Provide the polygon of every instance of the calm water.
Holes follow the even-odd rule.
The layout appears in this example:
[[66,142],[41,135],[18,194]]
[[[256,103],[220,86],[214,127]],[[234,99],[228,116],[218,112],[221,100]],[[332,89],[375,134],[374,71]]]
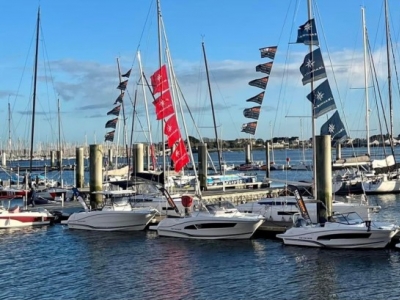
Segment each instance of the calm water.
[[[373,299],[400,299],[400,252],[394,249],[374,250],[335,250],[303,248],[283,245],[279,240],[260,238],[242,241],[200,241],[157,237],[156,232],[110,233],[74,231],[60,225],[47,227],[0,231],[0,281],[2,285],[0,299],[174,299]],[[382,210],[375,219],[400,223],[400,194],[369,197],[370,203],[382,205]],[[279,171],[271,175],[286,174],[292,179],[294,173]],[[243,153],[236,153],[238,161]],[[309,176],[304,171],[302,177]]]
[[[240,241],[200,241],[157,237],[156,232],[110,233],[74,231],[60,225],[48,227],[0,231],[0,256],[1,280],[0,299],[187,299],[399,299],[400,252],[393,249],[359,251],[315,249],[285,246],[278,240],[262,238]],[[391,217],[398,214],[398,197],[392,200],[378,199]]]

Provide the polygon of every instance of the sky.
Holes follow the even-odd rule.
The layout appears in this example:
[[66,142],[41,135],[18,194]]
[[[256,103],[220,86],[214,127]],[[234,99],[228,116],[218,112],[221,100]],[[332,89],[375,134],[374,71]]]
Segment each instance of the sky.
[[[127,135],[130,141],[133,105],[136,93],[137,116],[134,120],[133,143],[147,141],[151,127],[152,141],[161,141],[161,124],[156,119],[151,96],[139,80],[140,70],[136,53],[140,50],[142,71],[148,79],[159,67],[159,59],[155,0],[40,0],[0,0],[0,91],[1,149],[11,136],[14,144],[30,141],[33,91],[33,77],[37,12],[40,5],[40,33],[35,125],[35,143],[57,143],[60,129],[62,142],[79,145],[103,143],[106,132],[110,131],[104,124],[114,116],[107,116],[119,94],[117,57],[122,74],[132,68],[124,101]],[[271,60],[260,57],[260,47],[278,46],[260,114],[256,134],[251,138],[267,140],[274,136],[297,136],[304,140],[311,137],[311,103],[305,98],[310,92],[310,85],[302,86],[299,68],[309,48],[303,44],[295,44],[298,27],[308,20],[306,1],[275,0],[190,0],[161,0],[161,12],[176,79],[182,94],[192,114],[190,119],[185,105],[185,125],[180,120],[182,133],[185,126],[189,135],[215,138],[214,122],[202,48],[204,42],[209,72],[213,106],[218,137],[227,140],[251,137],[241,131],[243,124],[254,121],[243,116],[243,109],[257,105],[246,100],[260,93],[261,89],[247,85],[249,81],[266,76],[255,71],[255,66]],[[385,107],[389,107],[388,96],[383,1],[377,0],[316,0],[313,7],[322,52],[328,77],[338,110],[350,137],[365,137],[365,94],[361,7],[365,7],[366,23],[380,90]],[[391,37],[394,48],[399,39],[399,7],[395,0],[389,0]],[[375,98],[370,95],[370,134],[380,134]],[[399,90],[393,87],[394,112],[399,109]],[[316,120],[316,134],[322,125],[333,111]],[[114,141],[123,141],[122,117]],[[394,135],[400,134],[400,122],[394,113]],[[396,70],[392,66],[392,81],[397,83]],[[371,81],[368,89],[370,94],[374,94]],[[166,61],[165,50],[161,60]],[[397,48],[393,56],[398,58]],[[7,113],[9,102],[11,114]]]

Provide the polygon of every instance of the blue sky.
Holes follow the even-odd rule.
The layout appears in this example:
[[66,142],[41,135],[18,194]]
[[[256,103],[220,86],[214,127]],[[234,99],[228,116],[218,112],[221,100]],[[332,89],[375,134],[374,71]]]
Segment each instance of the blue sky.
[[[103,125],[112,118],[107,115],[119,93],[116,57],[120,60],[122,73],[133,67],[125,102],[128,129],[131,125],[132,100],[138,88],[138,117],[135,123],[134,142],[146,141],[143,132],[147,131],[146,116],[141,86],[136,84],[139,72],[136,54],[140,49],[144,72],[148,78],[158,68],[158,57],[155,0],[134,1],[130,0],[71,0],[43,1],[14,0],[0,3],[1,44],[0,51],[0,117],[2,121],[1,144],[8,139],[8,123],[7,102],[12,104],[12,140],[30,140],[30,111],[32,107],[32,79],[35,27],[38,6],[41,6],[41,28],[35,141],[55,143],[58,137],[57,118],[57,98],[61,104],[62,140],[69,143],[102,143],[107,130]],[[310,90],[309,85],[302,86],[299,67],[308,51],[307,45],[289,44],[296,40],[297,28],[307,20],[306,1],[250,0],[243,1],[213,0],[192,1],[174,0],[162,0],[161,7],[166,33],[177,79],[202,136],[213,138],[214,132],[201,43],[205,43],[219,136],[224,139],[247,138],[249,134],[241,133],[242,124],[253,121],[243,116],[243,109],[256,105],[245,100],[263,91],[257,88],[249,86],[247,82],[265,75],[255,72],[256,65],[270,60],[260,58],[259,48],[278,45],[278,49],[264,99],[255,138],[268,139],[272,136],[301,136],[305,139],[311,136],[310,114],[311,106],[306,97]],[[365,6],[368,31],[377,71],[380,77],[382,96],[387,99],[385,43],[383,16],[383,0],[340,0],[332,1],[320,0],[315,2],[315,17],[326,68],[339,112],[351,137],[365,136],[365,111],[363,71],[363,50],[361,30],[361,6]],[[396,46],[399,38],[399,9],[395,0],[388,0],[391,11],[392,41]],[[160,124],[155,121],[154,109],[147,94],[149,116],[155,141],[161,141]],[[371,134],[378,134],[377,118],[372,107],[371,120]],[[331,113],[317,119],[317,134],[319,129]],[[186,117],[189,134],[197,135],[191,122]],[[398,90],[394,87],[394,108],[398,110]],[[395,135],[399,134],[399,120],[395,120]],[[305,116],[300,118],[289,116]]]

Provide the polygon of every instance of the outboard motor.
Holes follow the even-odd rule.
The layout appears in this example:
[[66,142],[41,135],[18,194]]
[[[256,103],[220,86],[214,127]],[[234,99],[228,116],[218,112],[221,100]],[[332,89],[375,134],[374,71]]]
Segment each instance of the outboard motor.
[[193,197],[189,195],[183,195],[181,198],[181,202],[185,209],[185,215],[188,216],[190,215],[190,207],[192,206],[193,202]]

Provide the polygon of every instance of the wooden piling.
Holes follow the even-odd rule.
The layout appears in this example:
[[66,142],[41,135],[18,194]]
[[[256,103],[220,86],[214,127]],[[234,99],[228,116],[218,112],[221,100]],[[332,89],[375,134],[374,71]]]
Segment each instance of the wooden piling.
[[6,157],[7,153],[5,151],[3,152],[1,158],[2,156],[1,162],[3,167],[7,166],[6,165]]
[[342,159],[341,158],[341,144],[337,143],[336,146],[336,160]]
[[50,164],[51,168],[54,168],[55,166],[55,151],[53,150],[51,151],[50,152]]
[[321,200],[326,206],[326,211],[318,210],[318,217],[324,217],[326,218],[332,214],[332,167],[331,160],[332,162],[331,153],[331,135],[324,135],[322,136],[316,136],[316,176],[315,180],[317,184],[317,199]]
[[110,148],[108,150],[108,164],[110,167],[113,166],[113,150],[114,149]]
[[143,172],[144,168],[144,161],[143,144],[141,143],[137,143],[139,144],[133,144],[132,152],[132,156],[134,160],[133,164],[134,168],[134,172]]
[[90,178],[90,204],[92,208],[97,208],[101,204],[103,200],[103,196],[100,194],[93,194],[93,192],[102,191],[103,175],[103,165],[102,167],[103,159],[103,149],[102,145],[97,144],[89,145],[89,160],[90,166],[89,170]]
[[83,147],[77,147],[76,150],[76,171],[75,169],[76,175],[76,181],[75,186],[78,188],[83,188],[84,186],[84,152]]
[[[266,172],[266,177],[269,178],[270,178],[270,143],[268,142],[266,142],[266,170],[265,168]],[[271,186],[269,185],[271,184],[267,183],[267,187]]]
[[250,143],[247,143],[245,146],[245,162],[246,164],[250,164],[252,162],[251,157],[251,147]]

